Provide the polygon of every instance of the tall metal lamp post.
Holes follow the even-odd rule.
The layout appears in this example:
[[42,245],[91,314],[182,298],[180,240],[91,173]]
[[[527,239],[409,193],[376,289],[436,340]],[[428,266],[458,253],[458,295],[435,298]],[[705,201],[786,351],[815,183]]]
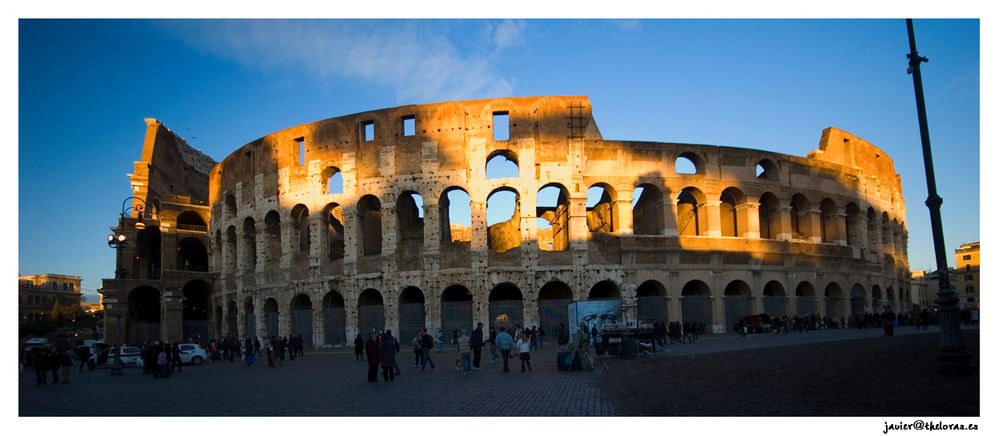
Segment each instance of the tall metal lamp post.
[[940,372],[949,373],[967,373],[972,371],[970,364],[970,356],[967,352],[959,324],[958,296],[951,288],[941,220],[940,207],[944,200],[937,194],[921,77],[920,64],[929,60],[917,54],[912,19],[906,19],[910,52],[907,56],[909,66],[907,72],[912,75],[913,79],[928,192],[928,197],[925,204],[929,207],[939,286],[936,302],[939,306],[939,316],[941,328],[941,363]]

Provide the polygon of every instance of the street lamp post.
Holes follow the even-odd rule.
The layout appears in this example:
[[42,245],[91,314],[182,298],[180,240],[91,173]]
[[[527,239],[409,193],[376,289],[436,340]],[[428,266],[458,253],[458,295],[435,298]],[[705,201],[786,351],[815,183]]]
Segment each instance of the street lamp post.
[[959,316],[957,308],[959,300],[956,293],[951,289],[940,210],[943,199],[937,194],[936,186],[921,77],[920,64],[929,60],[917,54],[912,19],[906,19],[910,52],[907,56],[909,66],[907,71],[913,78],[922,149],[927,183],[928,197],[925,203],[929,209],[939,285],[936,302],[939,306],[939,315],[941,330],[941,363],[940,372],[961,374],[971,372],[970,356],[967,352],[959,324]]

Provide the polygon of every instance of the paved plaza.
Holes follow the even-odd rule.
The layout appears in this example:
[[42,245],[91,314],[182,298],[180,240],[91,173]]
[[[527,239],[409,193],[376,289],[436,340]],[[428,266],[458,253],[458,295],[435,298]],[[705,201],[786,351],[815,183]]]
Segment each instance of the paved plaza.
[[[817,343],[834,348],[839,340],[844,348],[860,340],[876,341],[883,334],[877,329],[859,330],[834,330],[784,335],[709,335],[692,344],[675,344],[651,357],[627,361],[612,357],[594,372],[559,372],[555,366],[555,346],[546,345],[542,351],[533,353],[534,372],[520,373],[519,360],[511,359],[511,373],[502,373],[501,362],[490,364],[486,348],[481,369],[465,376],[454,370],[455,350],[432,354],[438,368],[422,371],[413,367],[413,354],[405,349],[399,356],[402,372],[393,383],[368,383],[366,362],[355,362],[351,351],[315,351],[293,361],[286,360],[281,368],[269,368],[260,361],[248,368],[241,362],[220,362],[186,368],[169,380],[156,380],[135,368],[127,368],[123,377],[111,377],[108,369],[70,373],[70,384],[36,386],[32,372],[19,375],[19,412],[20,416],[444,416],[603,416],[645,414],[614,405],[622,395],[609,380],[635,381],[634,369],[661,366],[696,357],[759,348],[807,346]],[[938,334],[936,328],[917,332],[913,327],[895,330],[898,336],[923,335],[929,341]],[[718,396],[726,396],[722,385]],[[674,415],[667,409],[661,415]]]

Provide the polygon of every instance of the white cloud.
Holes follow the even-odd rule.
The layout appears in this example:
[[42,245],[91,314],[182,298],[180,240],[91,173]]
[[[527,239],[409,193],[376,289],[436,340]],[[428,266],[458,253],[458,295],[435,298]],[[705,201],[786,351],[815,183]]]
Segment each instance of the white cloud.
[[491,50],[523,44],[523,23],[503,22],[498,25],[492,39],[481,44],[463,44],[482,47],[463,54],[449,38],[446,23],[419,21],[353,21],[337,20],[315,21],[230,20],[226,21],[182,21],[166,22],[165,26],[187,43],[209,54],[233,60],[248,67],[270,72],[298,74],[304,73],[326,85],[336,81],[349,80],[368,82],[391,89],[399,101],[416,103],[444,100],[510,95],[513,90],[512,82],[502,76],[490,60]]

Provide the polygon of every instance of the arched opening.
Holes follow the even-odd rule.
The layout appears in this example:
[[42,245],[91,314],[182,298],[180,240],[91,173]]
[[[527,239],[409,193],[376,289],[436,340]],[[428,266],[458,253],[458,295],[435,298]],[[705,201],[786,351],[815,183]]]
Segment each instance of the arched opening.
[[632,204],[633,202],[633,230],[635,235],[663,235],[665,224],[664,213],[663,196],[662,192],[656,185],[645,183],[636,187],[633,193]]
[[681,313],[683,322],[700,323],[707,325],[713,324],[711,297],[710,289],[707,284],[699,280],[692,280],[685,284],[681,291]]
[[292,333],[297,333],[302,335],[303,343],[303,347],[313,348],[312,305],[311,299],[307,295],[299,294],[292,299],[290,308],[292,317]]
[[792,197],[790,214],[791,222],[791,228],[792,238],[797,239],[808,239],[812,236],[810,222],[811,204],[807,198],[801,194],[796,194]]
[[149,286],[139,286],[128,293],[128,306],[127,325],[125,341],[131,343],[147,342],[161,339],[161,330],[160,325],[161,319],[160,294],[157,289]]
[[384,331],[385,327],[385,316],[383,300],[381,293],[374,289],[365,289],[360,295],[358,302],[359,308],[358,313],[359,331],[364,335],[377,331]]
[[296,253],[304,253],[307,257],[310,249],[311,243],[309,224],[309,212],[307,207],[301,204],[292,207],[291,215],[293,236],[295,241]]
[[736,331],[736,324],[746,316],[752,314],[752,301],[751,290],[748,284],[740,280],[734,280],[727,285],[724,292],[724,296],[726,324],[726,328],[730,328]]
[[887,212],[882,212],[882,224],[881,228],[882,234],[882,248],[884,252],[888,253],[892,253],[894,248],[893,242],[894,238],[893,232],[890,226],[890,221]]
[[851,288],[850,303],[851,308],[850,311],[851,315],[862,315],[866,313],[866,292],[864,288],[861,284],[857,283]]
[[258,336],[254,303],[251,297],[245,297],[243,307],[244,307],[245,335],[248,338],[255,338]]
[[881,289],[878,285],[872,286],[871,297],[872,302],[871,305],[872,311],[876,313],[883,311],[883,305]]
[[496,150],[489,155],[486,162],[486,179],[511,178],[518,177],[519,173],[518,161],[516,156],[511,150]]
[[323,191],[328,194],[342,194],[344,191],[342,174],[338,168],[334,167],[328,167],[323,171],[322,179],[325,183],[324,189]]
[[469,195],[465,190],[457,187],[452,187],[445,190],[440,199],[439,206],[441,213],[440,221],[441,241],[442,245],[450,244],[467,243],[471,242],[471,203]]
[[573,300],[572,292],[568,285],[558,280],[552,280],[543,285],[538,294],[538,304],[540,327],[545,331],[547,335],[554,336],[558,325],[561,323],[569,327],[568,306]]
[[639,320],[647,321],[654,320],[657,322],[668,322],[668,307],[667,292],[665,286],[661,283],[655,280],[648,280],[639,285],[636,291],[637,301],[637,315]]
[[367,256],[380,255],[382,248],[382,240],[381,207],[380,202],[377,197],[369,194],[362,197],[357,204],[357,209],[359,228],[358,235],[358,256]]
[[227,227],[225,234],[224,249],[224,257],[225,265],[224,272],[229,273],[234,273],[238,264],[237,253],[237,238],[235,226],[231,225]]
[[675,174],[704,174],[704,166],[703,161],[700,156],[692,152],[686,152],[679,155],[675,161]]
[[136,274],[135,278],[142,278],[155,280],[160,278],[161,266],[161,236],[159,227],[148,227],[137,232],[136,239],[136,248],[135,259],[133,263],[133,270]]
[[739,237],[748,229],[748,220],[746,214],[745,204],[746,202],[745,195],[737,188],[730,187],[724,190],[720,197],[720,213],[721,235],[731,237]]
[[345,239],[343,213],[343,209],[338,203],[330,203],[324,209],[324,216],[326,220],[325,226],[326,230],[327,254],[329,262],[343,259],[345,251]]
[[189,271],[208,272],[208,254],[204,244],[199,238],[193,237],[187,237],[178,242],[178,254],[177,265],[179,269]]
[[441,295],[441,327],[442,331],[448,332],[464,326],[471,326],[473,321],[472,309],[473,299],[471,292],[465,287],[461,285],[451,285],[444,290]]
[[207,226],[203,218],[197,212],[191,211],[185,211],[177,216],[177,229],[184,230],[207,232]]
[[763,295],[763,301],[764,313],[773,316],[787,315],[787,310],[786,303],[787,299],[785,290],[782,284],[777,281],[770,281],[764,286]]
[[586,213],[586,218],[588,230],[592,232],[612,233],[617,231],[617,215],[614,209],[613,204],[616,199],[616,193],[610,185],[600,183],[590,186],[587,192]]
[[282,247],[280,223],[280,218],[278,213],[272,210],[266,214],[265,219],[266,239],[268,258],[266,264],[275,266],[279,265],[282,254]]
[[[214,337],[219,338],[224,336],[223,327],[223,309],[221,305],[217,305],[215,309],[215,313],[213,318],[215,321]],[[210,321],[207,322],[210,323]]]
[[862,236],[860,232],[862,215],[858,206],[855,203],[851,202],[846,205],[846,241],[848,246],[859,247],[862,242]]
[[677,220],[678,232],[680,236],[704,236],[708,234],[708,221],[706,213],[706,208],[703,206],[706,201],[706,197],[699,189],[692,187],[687,187],[680,191],[677,201]]
[[519,193],[512,188],[504,187],[495,190],[488,196],[486,210],[488,230],[488,247],[493,251],[501,253],[511,250],[520,246],[521,241],[520,216],[520,202]]
[[894,311],[896,307],[896,298],[895,291],[893,287],[889,286],[886,290],[886,296],[885,307],[884,305],[886,311],[891,310],[889,311]]
[[401,343],[407,343],[417,336],[418,332],[426,325],[426,311],[425,298],[421,289],[411,286],[404,289],[400,295],[398,308],[399,314],[399,328],[398,337]]
[[621,299],[621,291],[617,284],[610,280],[603,280],[593,285],[588,294],[588,300]]
[[550,184],[543,187],[538,191],[536,211],[537,221],[537,240],[540,251],[566,251],[569,246],[569,212],[568,191],[564,186],[557,184]]
[[522,325],[523,321],[523,297],[521,292],[518,287],[508,281],[497,285],[492,289],[489,295],[489,309],[490,321],[497,330],[501,326],[505,326],[510,329],[517,325]]
[[760,196],[759,217],[760,237],[764,239],[778,239],[778,235],[782,232],[780,213],[780,203],[776,196],[770,192],[766,192]]
[[329,345],[339,345],[347,343],[346,330],[346,312],[345,301],[342,295],[338,292],[334,290],[327,293],[323,298],[324,320],[324,344]]
[[234,300],[230,300],[227,305],[226,322],[226,334],[231,337],[238,338],[238,309],[237,304]]
[[824,292],[825,308],[826,315],[834,318],[838,322],[839,318],[846,316],[846,299],[840,286],[837,283],[833,282],[827,285]]
[[275,337],[279,335],[279,309],[277,301],[273,298],[269,298],[265,301],[264,308],[264,314],[266,329],[266,333],[268,337]]
[[418,193],[407,191],[399,195],[396,202],[397,232],[397,268],[401,271],[421,270],[423,268],[422,255],[424,240],[423,199]]
[[795,294],[796,298],[796,314],[799,316],[806,316],[817,313],[816,302],[816,293],[814,286],[806,281],[798,284]]
[[224,209],[227,219],[234,219],[238,214],[236,199],[234,195],[230,193],[225,196],[224,205]]
[[843,239],[839,234],[839,208],[830,198],[824,198],[820,204],[820,214],[822,218],[821,233],[822,242],[827,243],[831,243]]
[[878,223],[877,214],[873,208],[869,207],[866,212],[867,224],[867,249],[873,251],[878,245],[878,236],[877,238]]
[[243,234],[242,239],[244,249],[243,268],[246,273],[252,273],[255,271],[256,263],[256,229],[254,219],[250,217],[246,217],[243,222],[243,226],[242,230]]
[[[211,287],[208,283],[202,280],[192,280],[183,285],[182,324],[183,338],[190,338],[195,340],[212,338],[212,328],[210,323]],[[217,314],[217,323],[221,324],[222,318],[221,314]],[[217,325],[215,330],[221,330],[221,326]]]
[[755,171],[756,178],[773,181],[779,181],[779,174],[777,164],[769,159],[762,159],[756,164]]

